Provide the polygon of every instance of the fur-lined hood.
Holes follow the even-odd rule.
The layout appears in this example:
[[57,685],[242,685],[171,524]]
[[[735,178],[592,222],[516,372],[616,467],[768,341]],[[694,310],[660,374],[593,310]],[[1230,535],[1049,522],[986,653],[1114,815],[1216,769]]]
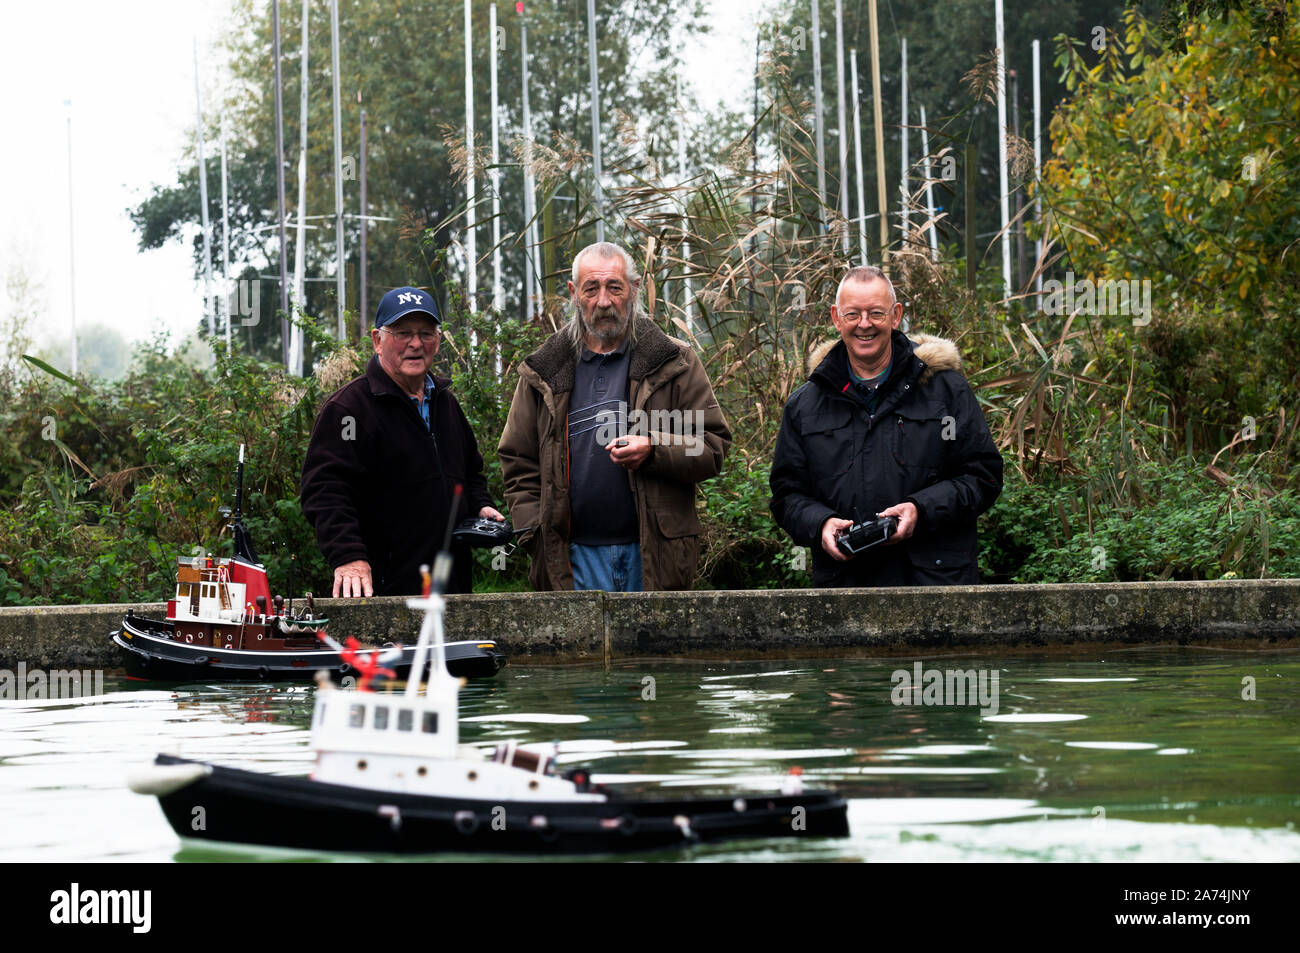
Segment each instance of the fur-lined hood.
[[[960,353],[955,343],[942,337],[921,333],[911,333],[907,335],[912,344],[914,356],[926,366],[921,375],[920,383],[924,384],[940,371],[951,370],[961,372],[962,368]],[[807,370],[810,375],[822,362],[836,345],[841,343],[841,339],[837,338],[822,342],[813,349],[808,358]]]

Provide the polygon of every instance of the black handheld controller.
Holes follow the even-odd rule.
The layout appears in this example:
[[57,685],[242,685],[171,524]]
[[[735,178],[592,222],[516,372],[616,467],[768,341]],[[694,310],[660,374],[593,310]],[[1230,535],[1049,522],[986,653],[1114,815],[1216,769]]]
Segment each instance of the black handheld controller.
[[896,531],[898,522],[896,517],[888,516],[862,521],[854,524],[841,532],[836,539],[836,544],[841,553],[847,556],[855,556],[871,548],[887,541]]
[[509,543],[515,533],[509,521],[499,521],[485,517],[472,517],[464,520],[457,525],[452,535],[455,541],[476,548],[489,548]]

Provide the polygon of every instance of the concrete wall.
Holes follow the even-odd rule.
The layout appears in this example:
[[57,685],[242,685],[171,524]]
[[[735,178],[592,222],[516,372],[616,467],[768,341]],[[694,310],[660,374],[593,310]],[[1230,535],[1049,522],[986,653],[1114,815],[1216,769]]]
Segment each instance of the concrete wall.
[[[495,638],[516,662],[605,662],[628,658],[773,658],[1041,651],[1094,653],[1115,645],[1188,644],[1246,649],[1300,646],[1300,580],[1233,580],[1225,581],[854,590],[785,590],[626,594],[584,593],[515,593],[449,597],[447,627],[450,638]],[[41,668],[120,668],[108,635],[119,626],[127,605],[0,608],[0,668],[14,669],[19,661]],[[419,621],[397,597],[366,600],[317,600],[318,611],[331,616],[330,632],[338,639],[350,634],[370,644],[415,640]],[[163,605],[133,605],[137,613],[162,617]]]

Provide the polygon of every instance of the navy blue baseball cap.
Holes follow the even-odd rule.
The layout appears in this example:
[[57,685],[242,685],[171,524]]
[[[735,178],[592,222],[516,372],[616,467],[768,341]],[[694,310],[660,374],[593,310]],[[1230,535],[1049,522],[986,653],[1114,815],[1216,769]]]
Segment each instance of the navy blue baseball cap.
[[387,292],[380,301],[375,318],[375,328],[382,328],[393,323],[408,314],[419,313],[429,316],[435,323],[440,324],[441,319],[434,297],[430,292],[412,287],[400,287]]

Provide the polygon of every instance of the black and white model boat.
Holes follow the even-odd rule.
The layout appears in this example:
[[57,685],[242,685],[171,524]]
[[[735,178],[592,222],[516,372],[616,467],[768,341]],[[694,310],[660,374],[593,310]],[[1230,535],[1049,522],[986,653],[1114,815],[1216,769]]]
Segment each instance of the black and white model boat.
[[[727,838],[844,836],[848,833],[845,801],[833,793],[802,791],[798,775],[785,779],[782,792],[711,798],[624,798],[593,784],[586,769],[556,774],[554,746],[501,745],[490,756],[482,749],[458,744],[458,680],[447,673],[442,625],[444,601],[437,590],[407,604],[424,612],[415,665],[432,655],[431,677],[425,688],[409,681],[403,694],[374,693],[364,677],[356,690],[335,690],[324,678],[316,694],[311,743],[317,758],[311,778],[276,777],[162,755],[128,780],[133,791],[157,796],[168,821],[181,837],[312,850],[390,853],[603,853],[666,847]],[[439,556],[439,579],[446,579],[450,559]],[[201,806],[205,824],[195,831],[192,821]]]
[[[128,610],[119,629],[110,635],[123,660],[129,678],[163,681],[299,681],[312,679],[318,671],[333,672],[347,678],[355,667],[342,653],[340,646],[324,634],[328,620],[314,617],[311,594],[297,613],[279,596],[271,597],[267,573],[257,556],[241,517],[244,448],[241,444],[236,474],[235,504],[231,524],[235,551],[230,558],[203,556],[178,560],[176,588],[163,619],[146,618]],[[494,641],[478,639],[448,644],[446,660],[453,675],[471,678],[495,676],[506,660]],[[409,678],[417,650],[412,645],[389,657],[386,663],[399,678]],[[362,661],[389,654],[389,647],[358,650]]]

